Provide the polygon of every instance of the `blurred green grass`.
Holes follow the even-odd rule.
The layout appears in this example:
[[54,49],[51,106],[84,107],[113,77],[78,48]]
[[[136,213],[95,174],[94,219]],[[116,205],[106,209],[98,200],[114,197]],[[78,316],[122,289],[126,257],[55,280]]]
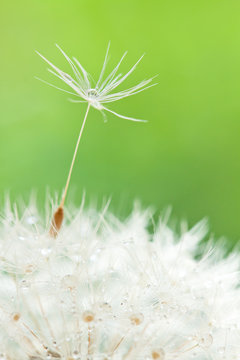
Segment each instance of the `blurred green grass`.
[[154,204],[159,210],[171,204],[177,218],[187,218],[191,224],[208,215],[211,227],[217,236],[226,235],[232,244],[238,240],[240,233],[239,217],[240,213],[240,141],[240,25],[239,21],[240,5],[238,0],[128,1],[80,1],[76,0],[60,1],[13,0],[12,2],[2,2],[0,15],[1,47],[0,65],[1,69],[0,98],[1,113],[0,124],[0,157],[1,173],[0,182],[1,202],[7,189],[13,200],[20,196],[27,198],[32,188],[36,189],[40,203],[44,201],[47,186],[53,192],[62,190],[85,109],[85,105],[68,103],[66,95],[37,81],[33,76],[38,76],[50,82],[56,81],[46,72],[46,64],[34,53],[35,48],[59,66],[68,70],[68,66],[54,44],[58,43],[70,55],[76,56],[96,78],[100,70],[108,42],[111,39],[111,57],[109,69],[117,62],[124,51],[130,50],[122,68],[124,72],[146,51],[144,59],[129,81],[130,86],[145,78],[157,74],[159,85],[134,97],[112,104],[111,108],[124,114],[149,120],[148,124],[137,124],[108,115],[108,122],[104,124],[102,114],[91,109],[72,178],[72,186],[76,203],[80,203],[83,189],[91,196],[101,199],[105,196],[112,196],[112,208],[116,209],[121,206],[126,214],[134,199],[139,198],[144,205]]

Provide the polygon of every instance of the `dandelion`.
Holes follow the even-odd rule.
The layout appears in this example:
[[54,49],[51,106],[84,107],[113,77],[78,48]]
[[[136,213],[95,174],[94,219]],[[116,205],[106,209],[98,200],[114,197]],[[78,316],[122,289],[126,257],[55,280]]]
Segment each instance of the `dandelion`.
[[116,66],[108,76],[104,77],[108,58],[110,43],[109,43],[102,68],[97,82],[93,86],[91,77],[76,58],[70,59],[66,53],[57,45],[56,45],[68,62],[74,75],[72,76],[62,71],[38,52],[37,52],[51,67],[50,72],[69,86],[71,87],[74,92],[70,92],[64,89],[62,89],[41,79],[38,79],[62,91],[66,92],[79,98],[78,100],[71,99],[72,102],[80,103],[85,102],[88,104],[87,108],[77,142],[63,195],[60,205],[56,211],[53,218],[50,233],[53,237],[56,237],[61,226],[63,218],[63,208],[72,173],[73,168],[79,145],[90,107],[92,107],[102,112],[105,111],[109,112],[120,118],[135,121],[146,121],[126,116],[119,114],[105,106],[106,103],[114,102],[141,92],[157,84],[150,84],[154,78],[147,79],[132,87],[122,91],[114,92],[116,88],[120,86],[133,72],[141,60],[143,56],[139,59],[125,75],[117,74],[120,66],[127,53],[126,51]]
[[206,236],[206,222],[202,221],[190,230],[185,228],[179,236],[169,226],[163,217],[151,235],[147,229],[152,217],[151,211],[136,207],[129,218],[122,222],[107,210],[108,203],[101,212],[95,209],[73,210],[67,213],[65,225],[56,240],[49,236],[45,224],[48,220],[43,220],[33,205],[26,207],[24,213],[7,208],[0,224],[0,319],[0,360],[170,360],[238,360],[240,355],[240,298],[239,275],[239,254],[234,252],[226,258],[220,248],[205,246],[205,250],[200,252],[202,239]]
[[43,57],[55,71],[49,70],[74,90],[76,95],[88,104],[71,165],[66,185],[60,205],[54,214],[49,233],[48,228],[49,218],[43,219],[32,203],[22,211],[8,204],[0,223],[0,360],[193,360],[240,360],[240,304],[239,253],[234,252],[226,257],[220,247],[202,246],[202,240],[206,238],[207,230],[206,220],[189,229],[183,226],[181,234],[177,234],[168,225],[167,217],[162,217],[151,233],[147,230],[154,217],[150,209],[143,211],[137,205],[128,219],[121,221],[108,211],[109,201],[101,211],[84,208],[84,199],[80,210],[67,210],[65,217],[65,225],[59,233],[64,218],[63,207],[78,147],[89,110],[91,106],[101,111],[105,110],[125,119],[138,120],[117,114],[105,107],[105,103],[119,100],[148,88],[152,79],[144,81],[132,88],[112,94],[113,90],[131,74],[140,60],[133,67],[126,75],[116,75],[124,56],[110,74],[104,79],[109,47],[98,82],[93,86],[87,73],[76,59],[72,60],[60,49],[70,64],[74,74],[74,78],[60,70]]

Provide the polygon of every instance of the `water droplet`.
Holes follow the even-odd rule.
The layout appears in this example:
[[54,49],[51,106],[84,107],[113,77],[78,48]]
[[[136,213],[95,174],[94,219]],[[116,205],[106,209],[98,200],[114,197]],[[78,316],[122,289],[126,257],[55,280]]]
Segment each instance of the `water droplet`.
[[201,336],[197,339],[199,346],[200,346],[204,348],[207,348],[211,346],[213,342],[213,338],[211,334],[205,334]]
[[61,70],[61,75],[69,81],[72,82],[73,81],[72,77],[68,74],[62,71]]
[[201,288],[197,286],[193,286],[191,289],[191,292],[193,299],[202,299],[204,298],[204,294],[202,289]]
[[234,323],[232,324],[228,327],[230,331],[233,331],[238,329],[238,324]]
[[65,275],[62,279],[62,286],[70,290],[73,290],[77,285],[78,284],[78,280],[76,276],[69,274],[67,275]]
[[32,225],[37,223],[37,218],[34,216],[29,216],[28,218],[27,216],[26,222],[31,225]]
[[125,245],[130,245],[134,243],[133,241],[134,240],[130,238],[130,239],[123,240],[122,244],[123,243]]
[[26,279],[22,279],[20,282],[20,286],[22,289],[23,290],[28,290],[30,287],[30,281],[29,283]]
[[73,261],[77,263],[81,263],[82,259],[83,258],[79,255],[73,255],[72,257]]
[[184,314],[186,314],[188,310],[188,307],[186,306],[181,306],[180,308],[180,312]]
[[73,353],[73,359],[77,359],[75,360],[80,359],[79,355],[80,355],[78,351],[76,350],[74,350]]
[[96,258],[97,258],[96,254],[92,254],[94,255],[91,255],[89,259],[91,262],[95,262]]
[[88,90],[87,91],[87,95],[89,98],[93,98],[94,99],[98,97],[98,93],[96,89],[90,89]]
[[51,254],[52,250],[51,248],[42,248],[40,251],[42,256],[47,257]]
[[213,285],[213,281],[209,280],[210,281],[206,281],[205,284],[204,283],[206,289],[212,289],[214,284]]
[[101,304],[100,305],[101,310],[108,313],[112,311],[112,307],[111,306],[108,302],[105,302]]

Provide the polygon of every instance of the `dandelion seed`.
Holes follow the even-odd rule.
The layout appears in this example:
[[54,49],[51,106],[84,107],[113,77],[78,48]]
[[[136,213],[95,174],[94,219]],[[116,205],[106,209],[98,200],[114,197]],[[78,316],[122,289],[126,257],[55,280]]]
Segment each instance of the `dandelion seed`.
[[105,106],[106,103],[114,102],[139,93],[157,84],[150,84],[154,78],[154,77],[143,81],[136,85],[123,91],[113,92],[120,85],[133,73],[143,56],[139,59],[125,75],[117,74],[117,73],[122,62],[127,53],[123,55],[119,62],[109,75],[104,79],[110,45],[109,43],[98,81],[93,85],[91,78],[79,61],[75,57],[71,60],[67,54],[57,45],[56,45],[68,62],[74,75],[72,76],[62,71],[38,52],[36,53],[49,64],[52,69],[48,69],[50,73],[51,73],[71,87],[74,92],[67,91],[49,83],[41,79],[38,79],[58,89],[76,96],[82,100],[70,100],[73,102],[86,102],[88,105],[79,135],[75,149],[67,180],[61,202],[59,207],[56,211],[53,216],[49,233],[53,237],[57,237],[59,231],[61,227],[63,219],[63,212],[64,204],[68,189],[75,160],[85,124],[91,106],[101,112],[106,111],[120,118],[140,122],[144,122],[146,121],[119,114]]
[[[85,102],[96,109],[102,111],[107,111],[121,118],[136,121],[146,121],[119,114],[107,108],[104,104],[114,102],[141,92],[157,84],[150,84],[155,77],[147,79],[132,87],[122,91],[112,92],[125,81],[133,72],[143,57],[143,56],[139,59],[125,75],[116,75],[122,62],[127,53],[124,54],[117,65],[108,76],[104,79],[108,57],[110,44],[109,43],[105,58],[98,81],[93,85],[91,77],[76,58],[71,59],[58,45],[56,45],[68,62],[72,70],[74,75],[72,76],[62,71],[38,52],[36,53],[39,55],[50,65],[53,70],[49,69],[50,72],[69,86],[71,87],[74,92],[69,92],[82,100],[76,100],[72,99],[73,102]],[[67,91],[65,90],[57,87],[58,90]],[[55,87],[54,85],[50,84],[48,85]],[[44,82],[44,80],[38,79]]]

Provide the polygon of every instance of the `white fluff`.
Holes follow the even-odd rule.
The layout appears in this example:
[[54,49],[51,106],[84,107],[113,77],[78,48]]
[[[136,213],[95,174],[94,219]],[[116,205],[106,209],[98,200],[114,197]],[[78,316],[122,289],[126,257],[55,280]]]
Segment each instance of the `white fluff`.
[[127,53],[125,52],[117,65],[108,76],[105,76],[106,64],[107,66],[110,43],[109,43],[98,81],[96,83],[92,81],[91,75],[87,72],[76,58],[71,59],[58,45],[56,45],[68,62],[74,75],[68,74],[62,71],[38,52],[36,53],[50,65],[52,69],[48,69],[50,73],[51,73],[68,85],[75,92],[70,92],[64,89],[62,89],[41,79],[37,78],[47,84],[67,93],[78,97],[78,100],[69,99],[70,101],[79,103],[86,102],[91,106],[102,112],[105,111],[109,112],[120,118],[135,121],[146,121],[119,114],[105,106],[106,103],[114,102],[139,93],[157,84],[153,84],[149,85],[155,77],[142,81],[138,84],[125,90],[114,92],[113,91],[123,83],[133,72],[143,57],[143,55],[125,75],[121,74],[117,74],[120,66]]
[[196,260],[196,256],[201,240],[206,234],[206,224],[203,220],[193,228],[178,236],[161,219],[152,235],[147,229],[152,213],[136,208],[128,219],[122,222],[104,210],[100,213],[95,210],[69,212],[59,235],[56,239],[50,238],[43,220],[34,207],[30,206],[21,218],[8,205],[0,226],[0,360],[121,360],[148,359],[171,360],[175,359],[184,360],[240,360],[240,319],[239,254],[236,252],[225,258],[221,254],[221,250],[202,245],[205,249],[202,256]]

